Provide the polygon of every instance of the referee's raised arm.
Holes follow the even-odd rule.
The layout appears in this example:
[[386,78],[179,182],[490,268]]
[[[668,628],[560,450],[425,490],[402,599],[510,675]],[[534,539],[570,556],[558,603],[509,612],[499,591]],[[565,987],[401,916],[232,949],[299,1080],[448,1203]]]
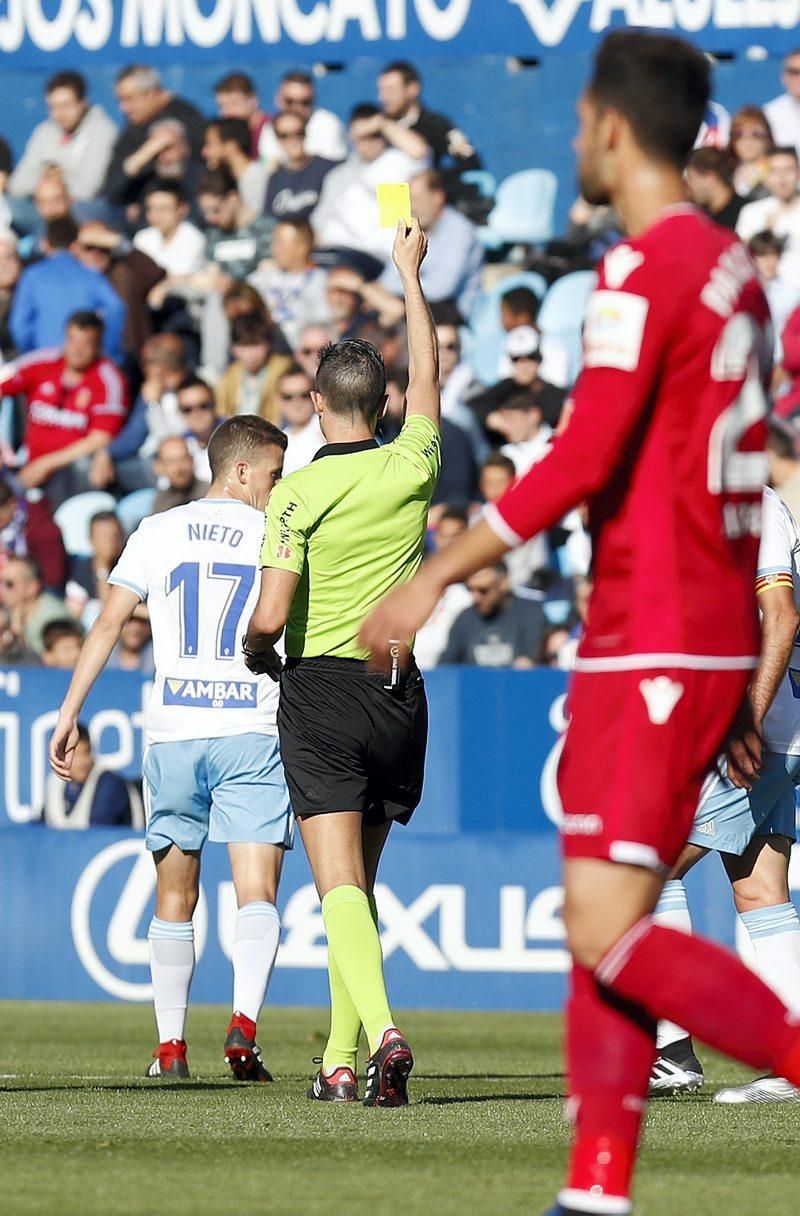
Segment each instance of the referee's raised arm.
[[397,267],[403,288],[406,308],[408,360],[407,416],[420,415],[427,417],[439,428],[441,411],[440,403],[438,346],[434,324],[421,284],[419,274],[421,264],[427,250],[427,239],[421,229],[418,220],[414,217],[410,230],[402,219],[399,224],[393,250],[393,259]]

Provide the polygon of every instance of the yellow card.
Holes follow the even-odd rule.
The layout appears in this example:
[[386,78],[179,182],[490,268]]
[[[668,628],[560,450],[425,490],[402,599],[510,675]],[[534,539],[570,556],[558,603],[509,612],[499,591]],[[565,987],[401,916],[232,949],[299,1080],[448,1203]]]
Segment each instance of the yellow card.
[[412,219],[412,215],[409,184],[405,182],[380,184],[376,187],[379,212],[379,224],[381,228],[395,228],[402,218],[410,228]]

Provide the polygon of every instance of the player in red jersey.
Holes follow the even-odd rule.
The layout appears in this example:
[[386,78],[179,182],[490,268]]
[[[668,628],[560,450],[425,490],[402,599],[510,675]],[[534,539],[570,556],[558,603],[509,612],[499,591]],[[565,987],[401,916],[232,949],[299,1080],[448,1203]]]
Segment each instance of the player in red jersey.
[[96,312],[78,311],[67,322],[64,349],[34,352],[0,369],[0,388],[5,395],[23,394],[27,401],[25,440],[28,451],[28,461],[18,474],[19,481],[27,488],[44,487],[54,506],[90,486],[81,473],[90,458],[111,440],[123,424],[127,411],[127,388],[125,380],[113,362],[101,354],[103,322]]
[[[570,696],[571,719],[559,774],[564,826],[565,923],[574,963],[567,1017],[567,1054],[574,1141],[567,1183],[555,1213],[629,1213],[631,1177],[654,1051],[656,1018],[664,1015],[737,1059],[800,1083],[800,1025],[770,991],[732,955],[707,942],[655,925],[650,916],[667,875],[690,831],[702,779],[733,727],[759,647],[751,587],[756,568],[768,369],[768,310],[747,254],[733,237],[686,204],[682,171],[709,97],[709,71],[703,55],[675,38],[622,30],[604,40],[579,109],[578,157],[581,191],[589,203],[611,203],[630,238],[606,254],[585,321],[585,364],[554,448],[475,527],[436,557],[367,619],[360,639],[384,663],[391,639],[408,638],[427,618],[446,586],[498,560],[505,551],[557,522],[571,507],[588,500],[594,552],[594,591]],[[756,757],[760,741],[746,730],[741,736]]]

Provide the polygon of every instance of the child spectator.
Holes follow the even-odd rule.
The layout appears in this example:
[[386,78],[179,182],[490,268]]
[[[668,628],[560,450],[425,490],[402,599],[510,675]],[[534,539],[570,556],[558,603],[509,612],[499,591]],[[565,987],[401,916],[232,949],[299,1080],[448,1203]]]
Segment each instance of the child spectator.
[[75,621],[69,618],[50,621],[43,631],[43,648],[42,659],[44,666],[56,669],[73,671],[77,662],[83,638],[83,631]]

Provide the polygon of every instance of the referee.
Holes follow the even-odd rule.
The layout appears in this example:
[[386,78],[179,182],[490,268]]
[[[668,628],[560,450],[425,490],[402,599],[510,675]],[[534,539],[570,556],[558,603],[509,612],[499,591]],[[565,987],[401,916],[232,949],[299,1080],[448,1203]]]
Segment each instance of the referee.
[[422,677],[405,653],[407,639],[391,641],[391,670],[378,674],[367,668],[368,653],[357,641],[362,621],[390,590],[408,581],[421,564],[430,502],[440,470],[438,356],[434,327],[418,276],[428,243],[416,219],[410,229],[400,223],[392,252],[405,295],[409,359],[406,421],[396,441],[379,447],[374,432],[386,405],[384,364],[378,351],[365,341],[345,341],[322,350],[312,400],[327,442],[310,465],[286,478],[271,492],[261,559],[261,593],[243,645],[250,670],[277,673],[281,668],[272,646],[286,627],[286,664],[282,676],[278,721],[281,749],[293,806],[319,895],[327,939],[332,1024],[321,1067],[307,1096],[324,1101],[357,1101],[356,1064],[361,1026],[369,1043],[365,1106],[398,1106],[407,1104],[407,1080],[414,1063],[410,1047],[395,1026],[386,993],[374,890],[379,859],[393,822],[407,823],[420,800],[427,738],[427,706]]

